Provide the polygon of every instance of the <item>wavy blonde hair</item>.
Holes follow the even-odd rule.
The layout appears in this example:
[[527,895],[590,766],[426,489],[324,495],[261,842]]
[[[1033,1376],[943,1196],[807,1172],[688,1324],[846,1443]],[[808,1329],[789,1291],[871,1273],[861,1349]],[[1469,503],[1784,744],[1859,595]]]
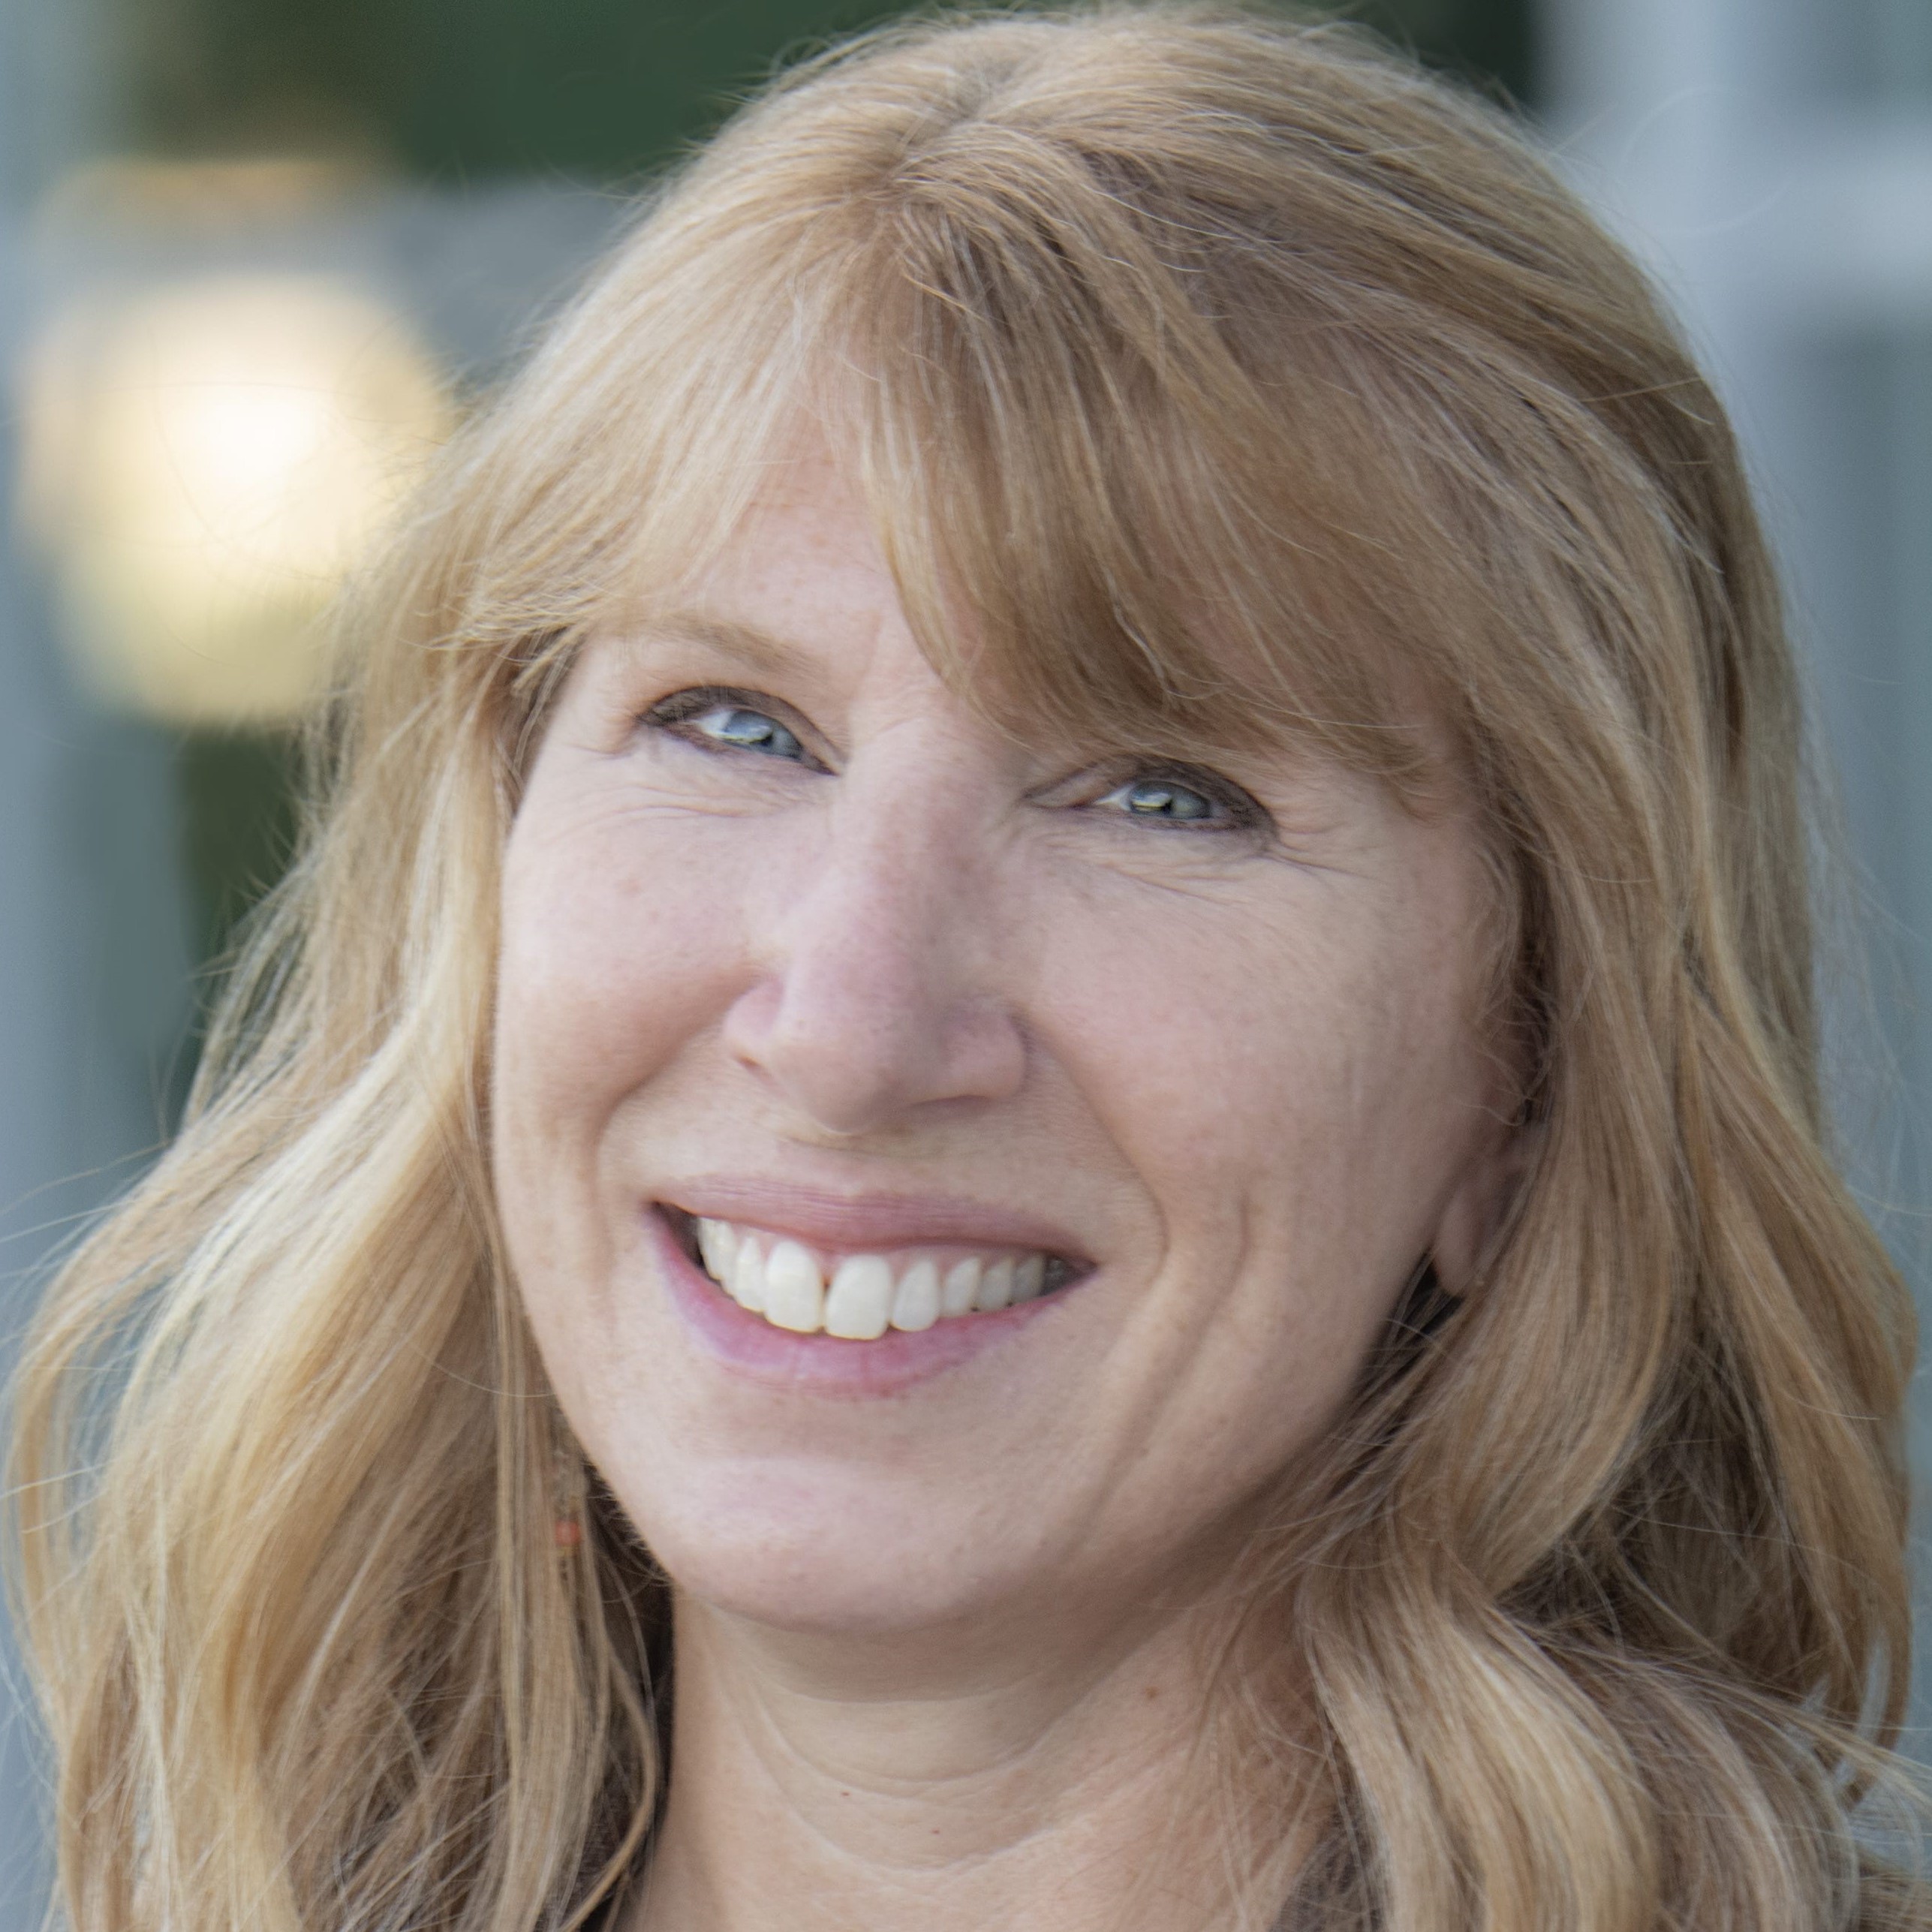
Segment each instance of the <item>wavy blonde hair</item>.
[[[456,440],[398,549],[352,604],[353,670],[323,725],[308,835],[230,980],[179,1140],[68,1261],[39,1320],[17,1389],[20,1606],[58,1755],[60,1896],[75,1932],[391,1932],[580,1925],[645,1853],[661,1784],[665,1584],[576,1453],[548,1392],[501,1255],[485,1157],[496,877],[522,772],[576,642],[714,555],[805,414],[844,439],[925,649],[959,692],[1028,728],[1160,746],[1300,740],[1404,786],[1420,757],[1396,698],[1422,691],[1452,737],[1501,886],[1497,998],[1523,1051],[1533,1162],[1507,1241],[1464,1302],[1407,1310],[1317,1468],[1298,1470],[1250,1577],[1248,1620],[1299,1688],[1295,1719],[1250,1683],[1230,1753],[1248,1921],[1440,1932],[1921,1926],[1932,1919],[1910,1858],[1881,1864],[1860,1819],[1888,1783],[1909,1651],[1899,1424],[1912,1329],[1900,1282],[1821,1145],[1797,707],[1777,591],[1723,414],[1641,277],[1503,117],[1340,28],[1158,3],[902,25],[784,77],[668,183],[516,381]],[[585,1540],[559,1548],[552,1522],[587,1487]],[[1291,1813],[1319,1825],[1314,1855],[1290,1859]]]

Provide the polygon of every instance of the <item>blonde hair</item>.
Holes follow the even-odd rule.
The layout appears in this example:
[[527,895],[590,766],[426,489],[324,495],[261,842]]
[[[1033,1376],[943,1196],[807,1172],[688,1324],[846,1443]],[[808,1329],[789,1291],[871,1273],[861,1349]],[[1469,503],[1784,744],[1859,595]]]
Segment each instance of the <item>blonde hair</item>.
[[[513,1932],[580,1924],[639,1859],[658,1801],[664,1583],[577,1454],[549,1395],[501,1256],[487,1179],[486,1103],[498,859],[545,708],[578,639],[713,555],[805,414],[851,452],[923,646],[961,694],[1027,729],[1156,745],[1298,739],[1407,786],[1422,768],[1398,694],[1447,725],[1502,888],[1498,1012],[1522,1048],[1532,1163],[1507,1241],[1461,1302],[1405,1312],[1317,1467],[1298,1470],[1253,1574],[1248,1618],[1307,1699],[1296,1722],[1250,1684],[1235,1758],[1250,1922],[1504,1931],[1926,1924],[1918,1879],[1875,1859],[1860,1809],[1888,1782],[1909,1651],[1899,1418],[1912,1337],[1906,1298],[1821,1145],[1797,708],[1777,591],[1723,415],[1639,274],[1502,116],[1335,27],[1157,3],[903,25],[784,77],[669,183],[505,394],[456,439],[403,543],[352,606],[350,688],[318,733],[318,799],[302,853],[232,976],[178,1142],[68,1262],[35,1329],[17,1391],[21,1609],[57,1752],[62,1897],[75,1929]],[[1318,1849],[1290,1867],[1290,1815],[1314,1781]],[[552,1521],[581,1489],[588,1533],[560,1550]]]

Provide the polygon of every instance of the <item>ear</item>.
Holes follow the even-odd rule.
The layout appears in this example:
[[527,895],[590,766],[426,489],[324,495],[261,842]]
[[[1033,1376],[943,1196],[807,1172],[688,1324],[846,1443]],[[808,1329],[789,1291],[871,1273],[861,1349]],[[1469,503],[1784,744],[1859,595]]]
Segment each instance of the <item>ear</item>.
[[1477,1284],[1502,1246],[1521,1199],[1543,1130],[1539,1122],[1521,1121],[1497,1126],[1473,1153],[1440,1217],[1431,1251],[1439,1286],[1447,1293],[1458,1297]]

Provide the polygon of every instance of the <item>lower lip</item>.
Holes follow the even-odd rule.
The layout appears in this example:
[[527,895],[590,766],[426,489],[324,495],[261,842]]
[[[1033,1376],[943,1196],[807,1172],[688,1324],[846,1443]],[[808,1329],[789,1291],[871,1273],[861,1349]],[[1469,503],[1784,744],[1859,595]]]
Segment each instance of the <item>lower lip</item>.
[[1072,1290],[1005,1310],[942,1320],[922,1332],[890,1331],[875,1340],[861,1341],[788,1332],[739,1307],[691,1261],[662,1211],[652,1208],[646,1215],[653,1254],[671,1300],[705,1352],[741,1375],[769,1385],[834,1396],[886,1396],[900,1393],[1010,1343]]

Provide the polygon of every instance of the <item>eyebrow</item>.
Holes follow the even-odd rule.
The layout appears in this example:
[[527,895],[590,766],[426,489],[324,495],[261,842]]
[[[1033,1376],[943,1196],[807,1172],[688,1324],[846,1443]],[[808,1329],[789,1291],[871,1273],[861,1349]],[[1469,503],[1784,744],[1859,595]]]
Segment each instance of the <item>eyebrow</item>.
[[737,660],[749,673],[767,676],[799,667],[801,653],[769,633],[752,624],[691,608],[652,615],[629,633],[628,642],[638,647],[657,643],[683,643],[698,646]]

